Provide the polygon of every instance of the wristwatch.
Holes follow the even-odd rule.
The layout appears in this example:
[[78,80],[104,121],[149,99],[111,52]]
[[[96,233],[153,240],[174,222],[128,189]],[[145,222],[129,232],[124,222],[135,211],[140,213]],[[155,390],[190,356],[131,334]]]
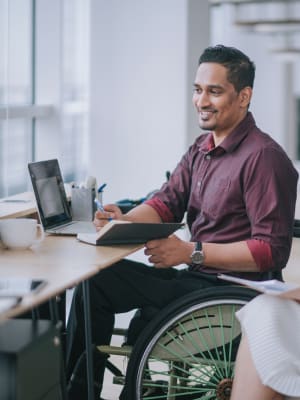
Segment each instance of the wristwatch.
[[196,242],[195,245],[194,251],[192,252],[191,257],[192,264],[199,265],[200,265],[203,263],[204,259],[204,254],[202,248],[202,243],[200,242]]

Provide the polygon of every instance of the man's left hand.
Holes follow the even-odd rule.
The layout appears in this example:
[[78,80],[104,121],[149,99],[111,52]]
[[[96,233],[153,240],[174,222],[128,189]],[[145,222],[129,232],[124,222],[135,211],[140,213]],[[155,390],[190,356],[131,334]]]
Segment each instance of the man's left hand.
[[175,235],[172,235],[164,239],[152,240],[146,243],[144,253],[147,256],[149,256],[149,261],[157,268],[168,268],[182,264],[188,264],[190,261],[190,256],[193,250],[193,243],[187,242],[182,240]]

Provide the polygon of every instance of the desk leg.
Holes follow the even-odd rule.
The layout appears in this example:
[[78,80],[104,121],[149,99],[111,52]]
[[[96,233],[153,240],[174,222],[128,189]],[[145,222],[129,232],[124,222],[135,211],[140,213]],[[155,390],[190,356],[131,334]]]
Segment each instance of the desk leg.
[[93,373],[93,368],[92,345],[91,325],[90,310],[90,302],[89,285],[89,281],[87,280],[82,282],[83,297],[84,307],[85,329],[85,337],[86,351],[87,373],[88,395],[88,400],[94,400],[94,396],[93,385],[94,385],[93,378],[94,374]]
[[[49,306],[51,321],[52,322],[54,326],[58,327],[61,335],[64,334],[62,327],[64,326],[63,322],[59,320],[59,314],[57,306],[57,302],[56,299],[51,298],[48,302]],[[64,355],[63,346],[64,345],[61,345],[61,383],[62,398],[63,400],[67,399],[67,389],[65,371],[65,359]],[[61,344],[62,344],[62,339],[61,337]]]

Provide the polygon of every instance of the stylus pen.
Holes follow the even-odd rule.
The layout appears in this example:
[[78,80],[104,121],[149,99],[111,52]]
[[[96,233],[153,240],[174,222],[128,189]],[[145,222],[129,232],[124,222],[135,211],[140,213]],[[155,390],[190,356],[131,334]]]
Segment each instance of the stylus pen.
[[[104,213],[105,211],[103,207],[103,206],[99,200],[100,199],[95,198],[94,201],[97,206],[97,209],[102,212]],[[107,220],[110,221],[113,219],[110,217],[108,217]]]

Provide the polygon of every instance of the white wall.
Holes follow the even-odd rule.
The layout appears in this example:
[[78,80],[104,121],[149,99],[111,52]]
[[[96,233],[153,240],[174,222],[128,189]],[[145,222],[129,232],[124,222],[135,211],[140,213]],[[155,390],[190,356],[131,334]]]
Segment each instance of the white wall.
[[190,142],[200,133],[193,119],[194,114],[191,101],[193,80],[197,65],[198,56],[209,43],[209,33],[208,2],[195,0],[125,0],[93,0],[91,10],[91,118],[90,122],[92,141],[90,152],[91,163],[89,172],[95,174],[99,182],[107,182],[108,186],[105,195],[105,202],[127,197],[138,198],[152,190],[160,187],[165,178],[165,171],[173,169]]
[[[209,45],[209,13],[208,0],[92,0],[91,7],[91,115],[90,124],[92,143],[90,150],[90,174],[96,174],[98,182],[108,182],[104,198],[104,203],[124,198],[138,198],[159,187],[165,179],[165,172],[174,168],[188,146],[199,133],[191,100],[194,79],[198,58],[203,49]],[[131,314],[118,315],[116,325],[126,327]],[[137,260],[147,262],[142,250],[133,256]]]
[[[105,194],[105,202],[127,197],[138,198],[159,187],[165,178],[165,170],[172,170],[187,147],[199,133],[195,112],[191,103],[192,85],[199,55],[207,45],[221,43],[238,47],[253,59],[257,67],[254,92],[251,108],[259,127],[273,136],[286,150],[292,159],[295,155],[295,99],[299,92],[300,83],[297,74],[297,63],[287,63],[279,59],[268,50],[279,40],[271,36],[242,31],[234,26],[235,10],[233,5],[214,7],[209,11],[208,0],[109,0],[92,0],[91,11],[91,126],[90,173],[96,174],[99,182],[108,182]],[[272,14],[279,12],[272,8]],[[253,12],[249,17],[255,17]]]

